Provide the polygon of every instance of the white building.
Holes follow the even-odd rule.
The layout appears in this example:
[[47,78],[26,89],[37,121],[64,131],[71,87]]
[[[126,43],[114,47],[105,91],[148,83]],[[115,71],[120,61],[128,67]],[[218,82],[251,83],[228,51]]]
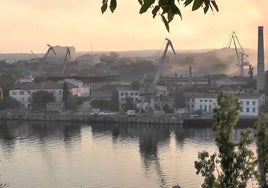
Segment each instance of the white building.
[[55,102],[58,103],[62,102],[63,98],[63,84],[60,84],[51,82],[48,82],[44,83],[30,83],[20,84],[16,85],[13,89],[9,90],[9,96],[15,99],[22,104],[22,107],[26,109],[32,107],[30,106],[32,99],[32,94],[39,91],[46,91],[53,94],[55,98]]
[[132,98],[130,99],[134,102],[133,103],[135,107],[137,103],[140,99],[140,95],[138,90],[131,90],[123,88],[119,89],[118,88],[119,98],[119,110],[123,110],[125,105],[126,105],[126,99],[128,98]]
[[[196,111],[200,110],[204,112],[212,114],[213,110],[217,105],[217,93],[187,93],[186,96],[186,105],[189,111],[193,112]],[[241,104],[241,110],[239,114],[241,116],[258,116],[260,107],[265,104],[265,96],[262,94],[243,93],[235,95],[238,97],[239,101]]]

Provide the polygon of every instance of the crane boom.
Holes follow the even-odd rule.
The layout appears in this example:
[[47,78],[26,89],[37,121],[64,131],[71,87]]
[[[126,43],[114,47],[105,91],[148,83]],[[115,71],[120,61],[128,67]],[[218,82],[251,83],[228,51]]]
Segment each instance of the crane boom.
[[66,68],[67,64],[67,60],[70,58],[71,58],[70,48],[68,47],[66,47],[67,50],[65,56],[64,63],[62,71],[62,75],[66,74],[65,73]]
[[173,46],[171,41],[170,40],[166,38],[166,42],[167,41],[165,49],[159,65],[155,78],[153,84],[155,86],[159,80],[162,72],[163,71],[163,67],[167,52],[169,46],[170,46],[174,54],[176,54],[176,53]]
[[3,91],[0,85],[0,100],[3,100]]
[[243,78],[244,74],[244,66],[249,66],[249,62],[247,61],[245,61],[245,57],[248,57],[239,41],[239,40],[234,30],[231,35],[231,36],[229,44],[228,48],[229,47],[230,49],[232,42],[234,45],[234,46],[238,62],[237,66],[241,67],[240,68],[240,73]]

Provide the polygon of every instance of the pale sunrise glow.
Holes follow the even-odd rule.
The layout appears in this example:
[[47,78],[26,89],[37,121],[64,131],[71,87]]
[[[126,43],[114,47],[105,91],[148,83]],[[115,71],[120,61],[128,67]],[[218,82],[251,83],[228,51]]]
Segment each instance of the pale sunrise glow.
[[[77,1],[65,0],[53,1],[31,0],[27,1],[19,0],[7,1],[9,0],[2,0],[0,3],[0,21],[1,25],[0,32],[0,53],[24,52],[29,53],[31,50],[37,53],[43,53],[46,49],[46,44],[49,43],[53,45],[74,46],[77,51],[89,51],[92,49],[96,51],[107,50],[132,50],[159,49],[163,43],[164,38],[167,37],[173,41],[175,48],[180,50],[191,49],[198,49],[219,48],[226,47],[230,33],[235,30],[240,40],[244,47],[256,49],[257,43],[257,28],[260,24],[264,26],[264,33],[267,37],[268,21],[265,20],[268,8],[268,4],[266,0],[260,0],[256,1],[248,0],[224,1],[217,0],[221,12],[208,12],[206,16],[201,9],[192,13],[190,7],[185,8],[181,7],[183,19],[176,17],[171,25],[171,30],[169,34],[165,28],[159,17],[153,19],[150,11],[142,15],[138,14],[139,6],[137,0],[118,0],[118,7],[113,15],[109,11],[102,15],[100,9],[101,5],[101,1],[86,0]],[[266,45],[268,40],[265,40]]]

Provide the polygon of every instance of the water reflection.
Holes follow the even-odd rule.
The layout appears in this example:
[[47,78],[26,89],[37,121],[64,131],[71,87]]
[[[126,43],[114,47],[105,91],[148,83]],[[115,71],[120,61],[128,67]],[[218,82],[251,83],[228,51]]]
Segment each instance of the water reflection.
[[41,144],[45,144],[47,141],[51,142],[63,141],[68,147],[73,140],[78,141],[80,137],[81,131],[81,125],[76,123],[56,122],[51,122],[33,121],[29,122],[25,121],[0,121],[0,139],[2,140],[1,145],[4,151],[11,151],[14,149],[15,145],[18,140],[22,141],[27,139],[29,140],[34,139],[38,139]]
[[[83,183],[84,187],[122,187],[125,185],[134,185],[131,187],[171,187],[179,182],[182,187],[200,187],[201,177],[195,176],[195,171],[193,167],[193,161],[197,159],[197,152],[203,148],[207,150],[214,149],[213,135],[211,127],[197,128],[185,128],[178,126],[154,125],[116,125],[104,124],[82,125],[78,123],[54,122],[40,122],[6,121],[0,123],[0,157],[2,160],[1,165],[5,170],[4,179],[14,187],[37,187],[42,183],[43,187],[80,187]],[[23,171],[19,169],[24,169],[26,175],[21,180],[13,177],[20,177]],[[234,137],[239,138],[240,129],[236,129]]]

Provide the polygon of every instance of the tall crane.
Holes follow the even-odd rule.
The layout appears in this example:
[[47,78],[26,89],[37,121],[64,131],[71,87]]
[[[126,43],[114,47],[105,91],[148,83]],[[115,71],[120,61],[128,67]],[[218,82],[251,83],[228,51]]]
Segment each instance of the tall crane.
[[159,107],[161,112],[163,113],[163,110],[161,102],[159,96],[157,96],[157,89],[156,87],[162,73],[164,64],[166,58],[167,50],[168,52],[168,47],[172,47],[171,48],[174,54],[176,54],[171,41],[170,40],[166,38],[167,43],[163,54],[160,60],[159,66],[153,82],[152,83],[148,82],[145,81],[145,76],[141,84],[140,91],[140,96],[142,96],[142,100],[140,105],[139,108],[139,113],[141,113],[141,108],[142,110],[144,102],[148,102],[148,106],[147,110],[144,111],[148,112],[153,112],[153,114],[156,110],[156,106],[158,106]]
[[1,85],[0,88],[0,101],[3,100],[3,91]]
[[68,47],[66,47],[67,50],[65,55],[63,68],[61,74],[64,75],[66,70],[67,64],[71,57],[70,48]]
[[154,85],[156,85],[160,78],[161,74],[163,70],[164,63],[165,61],[168,48],[170,46],[174,54],[176,54],[176,53],[173,46],[171,41],[170,40],[166,38],[166,42],[167,41],[165,49],[159,65],[157,72],[155,76],[155,78],[153,84]]
[[249,67],[249,74],[251,78],[253,73],[253,69],[252,65],[250,65],[246,58],[248,57],[239,41],[237,36],[235,32],[236,31],[233,31],[230,37],[230,39],[228,47],[230,48],[232,43],[234,44],[234,46],[238,62],[237,66],[239,66],[240,70],[240,76],[243,77],[244,77],[244,67],[247,66]]
[[50,53],[51,52],[55,53],[53,54],[56,55],[56,53],[54,49],[54,47],[49,44],[47,44],[48,48],[48,49],[44,55],[40,60],[41,60],[40,65],[40,67],[38,71],[38,74],[40,74],[44,66],[46,66],[48,64],[48,60],[47,60]]

